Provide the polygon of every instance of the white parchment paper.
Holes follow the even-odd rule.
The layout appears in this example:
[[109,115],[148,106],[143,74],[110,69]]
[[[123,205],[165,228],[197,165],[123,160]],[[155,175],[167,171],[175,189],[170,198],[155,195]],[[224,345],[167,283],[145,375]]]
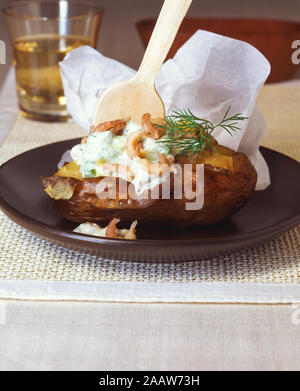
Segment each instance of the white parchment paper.
[[[270,72],[270,65],[267,59],[255,48],[247,43],[205,31],[198,30],[179,50],[174,57],[163,64],[156,82],[157,89],[165,104],[167,113],[177,109],[190,109],[194,114],[210,120],[214,123],[222,119],[228,107],[231,106],[230,113],[234,114],[241,113],[250,119],[240,123],[241,130],[231,136],[221,128],[216,130],[214,134],[219,143],[247,154],[258,172],[257,190],[265,189],[270,183],[269,169],[258,148],[266,128],[263,117],[255,107],[255,102],[259,92]],[[92,122],[97,102],[99,98],[108,87],[117,82],[131,78],[135,75],[135,71],[121,63],[106,57],[89,46],[83,46],[70,52],[60,64],[61,71],[68,109],[75,122],[87,131]]]

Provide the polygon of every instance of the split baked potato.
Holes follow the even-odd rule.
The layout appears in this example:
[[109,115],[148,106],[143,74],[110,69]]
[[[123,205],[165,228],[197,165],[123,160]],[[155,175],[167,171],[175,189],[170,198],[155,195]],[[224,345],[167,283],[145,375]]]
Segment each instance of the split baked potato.
[[[173,154],[173,162],[183,167],[187,164],[191,164],[193,168],[192,183],[192,188],[195,189],[196,173],[196,164],[204,164],[204,203],[202,208],[198,210],[187,210],[186,204],[194,201],[183,196],[182,199],[174,199],[174,189],[171,179],[170,199],[160,199],[141,198],[136,194],[127,194],[124,198],[124,188],[128,189],[131,184],[130,178],[105,175],[97,175],[93,177],[83,177],[83,168],[75,161],[66,164],[52,176],[41,179],[43,189],[49,196],[56,210],[68,220],[78,223],[88,222],[105,224],[116,218],[128,222],[135,220],[145,224],[152,223],[160,223],[175,226],[208,225],[217,223],[233,215],[248,201],[255,189],[257,178],[257,173],[247,156],[220,145],[210,136],[213,147],[196,156]],[[99,183],[104,179],[108,180],[113,177],[117,186],[116,197],[108,195],[99,197]],[[121,140],[122,134],[125,125],[114,126],[113,121],[107,130],[107,125],[92,129],[92,133],[97,132],[110,132]],[[148,130],[147,136],[155,140],[162,137],[162,133],[150,134],[153,129],[144,127],[144,131]],[[139,154],[141,160],[141,146],[138,142],[134,145]],[[156,188],[161,189],[163,183],[158,183]],[[86,137],[82,144],[88,143]],[[100,165],[106,163],[100,159]],[[170,177],[176,174],[170,171]],[[187,179],[183,178],[183,185]],[[156,126],[155,130],[162,129]],[[117,189],[123,188],[122,192]],[[147,120],[149,125],[149,114]],[[163,155],[165,159],[167,155]]]

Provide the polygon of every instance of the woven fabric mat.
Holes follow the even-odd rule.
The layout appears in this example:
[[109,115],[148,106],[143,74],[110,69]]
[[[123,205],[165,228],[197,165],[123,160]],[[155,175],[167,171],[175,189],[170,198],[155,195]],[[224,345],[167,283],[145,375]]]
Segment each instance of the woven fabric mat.
[[[101,259],[94,256],[66,249],[41,239],[14,223],[0,212],[0,280],[55,281],[90,281],[165,282],[194,282],[295,284],[300,283],[300,227],[295,228],[278,238],[258,247],[239,252],[235,254],[194,262],[172,263],[138,263]],[[268,86],[263,88],[258,100],[258,107],[263,113],[268,125],[268,133],[263,141],[264,145],[284,153],[300,161],[300,131],[298,127],[300,120],[300,87],[280,86]],[[82,132],[75,124],[47,124],[34,122],[18,117],[0,149],[0,164],[19,153],[35,147],[57,141],[81,136]]]

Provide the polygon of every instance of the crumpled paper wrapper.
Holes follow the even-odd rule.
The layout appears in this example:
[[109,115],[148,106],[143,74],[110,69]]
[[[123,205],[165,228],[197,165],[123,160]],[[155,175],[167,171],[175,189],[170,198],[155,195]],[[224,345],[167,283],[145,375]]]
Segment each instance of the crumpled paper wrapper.
[[[270,65],[267,59],[255,48],[247,43],[205,31],[198,30],[179,50],[174,57],[163,64],[156,82],[156,87],[165,104],[167,113],[180,109],[189,109],[196,115],[216,123],[222,119],[229,106],[231,114],[241,113],[250,119],[239,123],[241,130],[237,131],[231,136],[221,128],[217,129],[213,134],[219,143],[237,151],[246,153],[259,174],[256,190],[265,189],[270,183],[270,179],[268,167],[259,150],[259,144],[265,132],[266,127],[263,117],[255,107],[255,102],[259,92],[270,72]],[[106,57],[89,46],[83,46],[70,52],[60,64],[63,83],[68,109],[76,124],[88,131],[92,122],[98,100],[105,90],[113,84],[133,77],[136,71],[112,59]]]

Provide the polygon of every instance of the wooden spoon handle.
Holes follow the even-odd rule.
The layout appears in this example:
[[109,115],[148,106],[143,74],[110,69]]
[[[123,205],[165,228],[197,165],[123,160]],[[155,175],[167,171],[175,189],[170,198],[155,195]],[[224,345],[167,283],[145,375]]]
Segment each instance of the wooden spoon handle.
[[141,65],[136,76],[138,80],[149,85],[153,86],[158,73],[170,49],[181,24],[193,0],[165,0],[164,4],[161,11],[147,48]]

